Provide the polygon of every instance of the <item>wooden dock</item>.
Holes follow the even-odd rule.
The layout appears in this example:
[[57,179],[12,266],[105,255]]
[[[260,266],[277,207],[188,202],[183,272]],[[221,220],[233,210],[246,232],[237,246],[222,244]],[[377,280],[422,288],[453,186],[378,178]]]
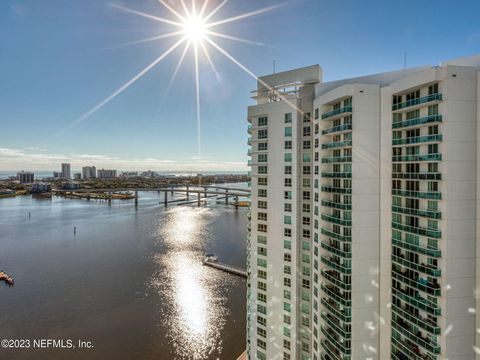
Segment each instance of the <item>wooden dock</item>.
[[247,271],[243,269],[229,265],[210,260],[209,258],[205,258],[203,262],[204,265],[214,268],[245,278],[247,278]]
[[12,287],[14,285],[14,281],[13,277],[10,276],[6,273],[2,271],[0,271],[0,281],[4,281],[9,287]]

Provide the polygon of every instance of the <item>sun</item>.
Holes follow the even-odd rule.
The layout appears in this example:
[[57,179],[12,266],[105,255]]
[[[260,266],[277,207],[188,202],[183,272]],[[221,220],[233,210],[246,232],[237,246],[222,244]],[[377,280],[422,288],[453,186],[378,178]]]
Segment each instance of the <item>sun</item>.
[[207,25],[203,19],[197,16],[185,19],[182,24],[183,29],[182,31],[184,35],[188,41],[194,44],[198,44],[202,42],[206,39],[207,33]]
[[[270,85],[265,83],[217,43],[216,39],[232,40],[237,42],[263,46],[264,44],[229,35],[217,30],[230,23],[269,12],[287,4],[285,3],[278,3],[272,6],[225,18],[219,18],[220,10],[226,5],[229,0],[218,0],[215,6],[209,6],[214,1],[204,0],[157,0],[167,11],[168,17],[162,17],[132,9],[112,3],[113,8],[171,26],[173,31],[147,38],[118,45],[113,48],[127,46],[170,38],[177,38],[178,40],[132,78],[126,82],[116,90],[70,124],[67,129],[74,127],[98,111],[137,81],[166,58],[178,48],[183,47],[181,54],[169,84],[166,88],[168,92],[176,77],[189,50],[193,53],[193,58],[195,69],[195,78],[197,138],[198,158],[200,158],[200,130],[201,126],[200,91],[200,71],[199,60],[201,56],[205,59],[221,84],[221,77],[212,60],[209,49],[216,50],[270,90]],[[278,96],[283,99],[283,95],[279,93]],[[285,98],[286,103],[290,104],[289,100]]]

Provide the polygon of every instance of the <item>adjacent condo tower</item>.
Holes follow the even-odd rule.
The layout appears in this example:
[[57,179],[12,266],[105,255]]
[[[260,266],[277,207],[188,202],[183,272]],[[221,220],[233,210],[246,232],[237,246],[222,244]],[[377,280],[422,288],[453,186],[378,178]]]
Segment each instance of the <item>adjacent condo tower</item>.
[[477,220],[480,166],[479,130],[480,110],[480,56],[446,62],[438,67],[421,67],[325,83],[321,82],[322,72],[319,65],[261,77],[253,97],[257,103],[248,110],[252,183],[251,223],[248,244],[248,315],[247,343],[249,359],[325,359],[473,359],[479,351],[477,300],[480,296],[480,246],[476,245],[480,230]]

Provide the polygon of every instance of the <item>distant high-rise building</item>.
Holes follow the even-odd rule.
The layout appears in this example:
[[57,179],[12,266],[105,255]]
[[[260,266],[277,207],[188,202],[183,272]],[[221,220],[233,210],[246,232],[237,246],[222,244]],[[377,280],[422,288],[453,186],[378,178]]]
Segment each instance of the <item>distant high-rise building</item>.
[[74,180],[81,180],[82,176],[82,174],[80,173],[74,173]]
[[17,178],[20,182],[25,184],[28,183],[33,183],[34,181],[34,173],[32,172],[28,172],[22,171],[17,173]]
[[115,178],[117,175],[117,170],[99,169],[97,172],[97,177],[100,179],[108,179]]
[[479,184],[480,56],[447,62],[437,67],[427,66],[323,83],[320,67],[314,66],[261,77],[254,98],[257,103],[248,110],[252,194],[250,231],[247,247],[248,289],[247,347],[249,359],[329,360],[346,359],[474,359],[480,346],[479,323],[480,255],[478,213],[480,207]]
[[97,175],[96,168],[95,166],[89,166],[85,167],[82,167],[82,178],[85,179],[95,179]]
[[70,179],[71,177],[71,165],[68,163],[62,163],[61,167],[62,169],[62,178],[66,179]]
[[54,179],[58,179],[63,177],[63,173],[62,172],[58,172],[56,171],[54,172],[53,173],[53,177]]

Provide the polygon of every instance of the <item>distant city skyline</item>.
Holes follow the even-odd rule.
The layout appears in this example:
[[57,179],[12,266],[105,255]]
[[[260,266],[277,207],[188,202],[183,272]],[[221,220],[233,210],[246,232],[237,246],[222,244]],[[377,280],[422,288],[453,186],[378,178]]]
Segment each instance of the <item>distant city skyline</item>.
[[[165,17],[168,12],[156,1],[107,1],[89,0],[73,3],[57,0],[47,2],[8,0],[0,3],[0,52],[3,56],[0,71],[0,171],[22,170],[43,171],[56,169],[58,163],[67,162],[77,169],[87,165],[128,170],[187,171],[247,171],[246,106],[252,104],[247,94],[256,87],[255,80],[214,50],[210,51],[221,77],[218,81],[206,60],[200,63],[201,74],[202,152],[199,159],[197,151],[193,65],[186,61],[170,91],[166,92],[181,51],[177,49],[171,57],[77,127],[68,129],[68,125],[131,78],[173,44],[170,40],[125,46],[119,45],[171,31],[170,27],[120,11],[114,4]],[[469,11],[457,16],[459,3],[444,0],[436,2],[434,12],[428,2],[404,1],[401,6],[384,1],[360,2],[319,2],[315,0],[293,0],[278,9],[222,27],[223,33],[265,44],[261,46],[236,43],[226,40],[220,44],[256,75],[272,73],[272,60],[276,60],[276,71],[320,63],[326,74],[326,81],[403,68],[405,51],[408,66],[435,65],[444,60],[478,53],[480,42],[480,27],[476,18],[480,4],[473,1],[461,2]],[[223,18],[279,4],[273,0],[246,1],[230,0],[214,17]],[[421,23],[410,11],[413,6],[422,17]],[[215,7],[220,1],[210,0],[209,6]]]

